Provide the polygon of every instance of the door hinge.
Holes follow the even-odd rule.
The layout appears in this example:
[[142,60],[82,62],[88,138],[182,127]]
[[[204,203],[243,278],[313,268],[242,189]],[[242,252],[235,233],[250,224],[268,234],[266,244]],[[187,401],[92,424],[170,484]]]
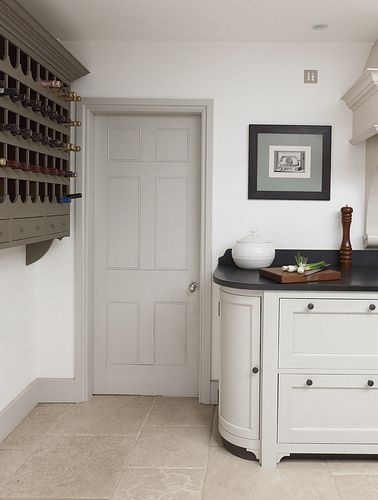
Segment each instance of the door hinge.
[[219,300],[218,305],[218,315],[220,318],[221,314],[221,303]]

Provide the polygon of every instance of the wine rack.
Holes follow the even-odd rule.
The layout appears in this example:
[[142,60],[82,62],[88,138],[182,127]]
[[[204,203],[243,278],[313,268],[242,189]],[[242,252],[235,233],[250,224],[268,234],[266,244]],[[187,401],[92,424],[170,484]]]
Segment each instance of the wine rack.
[[27,244],[27,264],[35,261],[47,250],[53,239],[70,236],[70,210],[72,198],[79,197],[71,194],[76,174],[76,156],[80,149],[76,142],[76,127],[81,125],[76,119],[76,110],[80,97],[71,91],[71,82],[89,72],[59,42],[46,31],[15,1],[0,1],[0,237],[0,249]]

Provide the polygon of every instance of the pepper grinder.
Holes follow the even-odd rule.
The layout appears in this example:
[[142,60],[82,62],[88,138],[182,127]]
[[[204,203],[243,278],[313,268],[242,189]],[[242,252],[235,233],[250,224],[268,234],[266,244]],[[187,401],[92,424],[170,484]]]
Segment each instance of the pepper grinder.
[[352,266],[352,247],[350,239],[350,229],[352,218],[353,208],[347,205],[341,208],[341,220],[342,224],[343,234],[339,255],[340,266],[344,268],[348,268]]

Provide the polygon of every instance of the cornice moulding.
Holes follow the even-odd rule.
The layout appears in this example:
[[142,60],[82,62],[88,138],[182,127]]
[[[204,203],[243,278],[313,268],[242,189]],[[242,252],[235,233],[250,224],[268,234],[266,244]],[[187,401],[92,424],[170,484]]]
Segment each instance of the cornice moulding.
[[349,142],[353,145],[356,145],[364,142],[375,135],[378,134],[378,125],[373,125],[358,136],[354,136]]
[[40,62],[53,73],[63,80],[69,83],[90,73],[78,60],[35,19],[15,0],[0,0],[0,33],[26,53]]
[[378,91],[378,68],[374,68],[365,70],[355,84],[346,92],[342,98],[350,109],[354,111],[373,95]]

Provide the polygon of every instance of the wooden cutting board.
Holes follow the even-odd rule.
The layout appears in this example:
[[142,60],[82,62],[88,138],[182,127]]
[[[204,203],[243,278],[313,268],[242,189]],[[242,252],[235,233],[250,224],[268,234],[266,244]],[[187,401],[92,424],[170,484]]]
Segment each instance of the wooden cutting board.
[[302,283],[320,281],[328,281],[339,280],[341,277],[341,272],[331,269],[326,269],[313,274],[307,275],[300,274],[296,272],[290,273],[286,271],[282,271],[281,267],[264,268],[260,269],[260,276],[270,279],[279,283],[287,284],[294,283]]

